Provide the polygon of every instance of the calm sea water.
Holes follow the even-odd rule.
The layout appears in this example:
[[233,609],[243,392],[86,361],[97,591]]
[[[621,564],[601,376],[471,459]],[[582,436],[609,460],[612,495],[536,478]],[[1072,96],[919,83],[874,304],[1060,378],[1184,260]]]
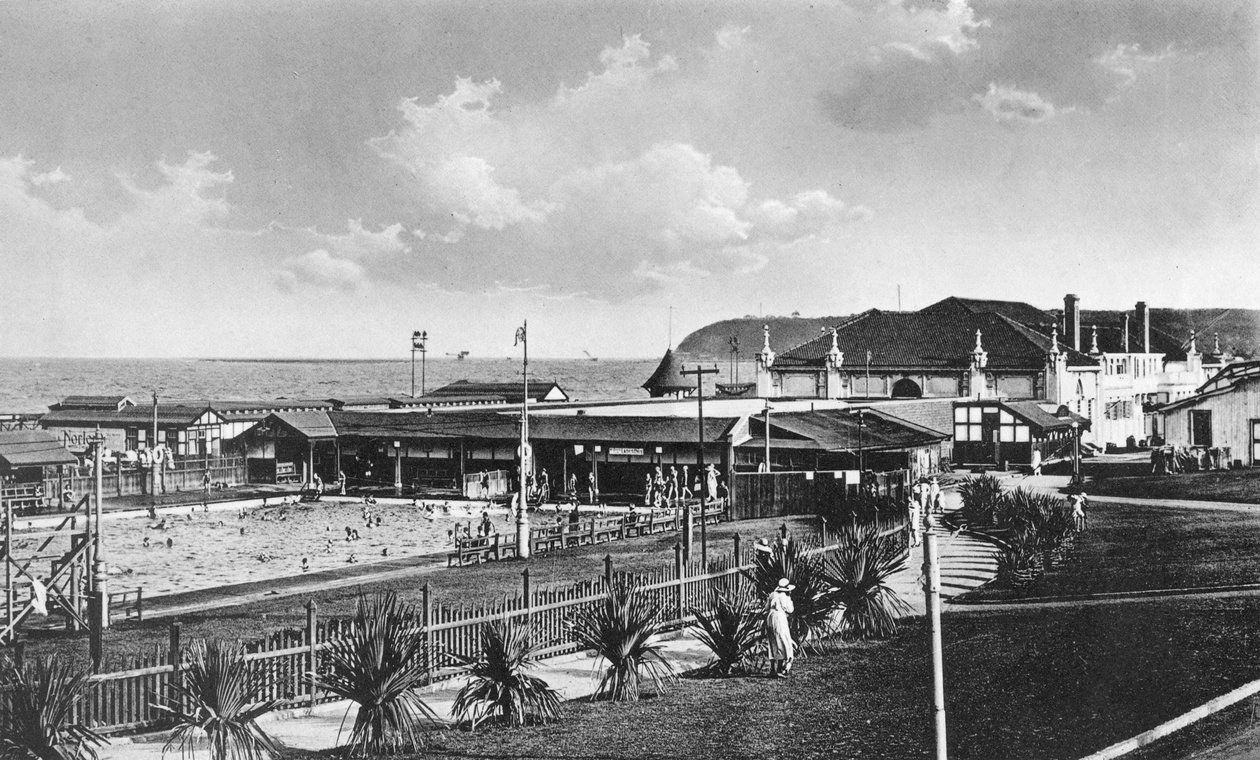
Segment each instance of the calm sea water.
[[[327,398],[350,395],[408,395],[411,388],[411,361],[260,361],[176,359],[22,359],[0,358],[0,412],[42,412],[62,397],[75,394],[130,395],[138,404],[144,404],[155,389],[160,397],[188,399],[270,399],[282,397]],[[660,360],[531,360],[530,377],[541,381],[555,380],[575,400],[648,397],[640,387]],[[520,381],[521,367],[519,359],[429,360],[425,367],[425,386],[428,390],[462,379],[490,382]],[[416,361],[416,391],[420,393],[421,365]]]

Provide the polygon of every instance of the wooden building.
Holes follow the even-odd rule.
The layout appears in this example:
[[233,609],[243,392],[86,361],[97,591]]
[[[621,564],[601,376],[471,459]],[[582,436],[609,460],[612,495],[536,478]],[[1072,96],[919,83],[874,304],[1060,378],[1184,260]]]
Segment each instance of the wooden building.
[[1163,406],[1159,409],[1166,443],[1179,447],[1230,450],[1227,459],[1233,465],[1260,466],[1260,361],[1253,360],[1228,365],[1200,387],[1193,395]]
[[1010,401],[990,399],[961,401],[954,404],[953,449],[954,463],[963,465],[1001,466],[1005,464],[1026,465],[1031,462],[1034,451],[1040,451],[1042,461],[1072,456],[1075,439],[1090,428],[1089,420],[1069,410],[1067,406],[1033,401]]

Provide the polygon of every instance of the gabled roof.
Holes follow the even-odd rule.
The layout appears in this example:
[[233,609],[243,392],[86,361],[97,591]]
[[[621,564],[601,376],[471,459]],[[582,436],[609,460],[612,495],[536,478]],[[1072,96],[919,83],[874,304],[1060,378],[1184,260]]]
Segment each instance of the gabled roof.
[[1251,360],[1226,365],[1195,391],[1194,395],[1163,405],[1160,411],[1166,411],[1194,404],[1207,398],[1228,393],[1260,379],[1260,360]]
[[647,381],[641,386],[653,397],[694,390],[696,383],[688,381],[681,373],[683,362],[673,353],[672,349],[667,349],[659,364]]
[[533,401],[569,401],[568,394],[554,381],[531,380],[527,384],[519,382],[484,382],[462,379],[428,392],[427,396],[487,396],[500,397],[506,400],[520,400],[525,390]]
[[49,408],[55,410],[110,410],[117,411],[125,407],[134,405],[130,398],[126,396],[80,395],[72,395],[66,397]]
[[[938,309],[915,312],[888,312],[872,309],[838,326],[836,334],[837,347],[844,353],[844,365],[850,372],[865,367],[867,350],[871,353],[870,368],[879,370],[917,368],[965,371],[970,365],[970,356],[975,344],[976,330],[980,330],[990,369],[999,370],[1023,369],[1034,370],[1045,366],[1051,339],[997,312],[975,312],[959,303],[950,303]],[[831,346],[831,336],[827,334],[779,354],[775,366],[820,366]],[[1068,364],[1095,365],[1095,361],[1060,344],[1060,350],[1068,352]]]
[[41,430],[16,430],[12,431],[0,431],[0,464],[8,469],[49,465],[78,464],[77,458],[64,448],[56,436]]
[[[772,446],[793,439],[806,443],[787,447],[802,448],[814,448],[826,451],[869,451],[910,448],[940,442],[948,435],[905,422],[889,414],[866,407],[862,412],[861,425],[856,410],[838,409],[777,413],[771,413],[770,421]],[[762,445],[764,439],[764,420],[754,416],[749,418],[749,432],[751,439],[744,446]]]
[[269,422],[274,421],[310,440],[333,439],[337,437],[338,432],[326,411],[283,411],[272,413],[265,419]]
[[[40,426],[93,425],[111,426],[128,425],[148,426],[153,422],[153,407],[126,407],[120,411],[81,409],[53,410],[40,417]],[[203,407],[179,406],[159,404],[157,416],[159,425],[170,426],[181,426],[192,425],[204,414],[209,413],[219,420],[223,419],[216,411]]]

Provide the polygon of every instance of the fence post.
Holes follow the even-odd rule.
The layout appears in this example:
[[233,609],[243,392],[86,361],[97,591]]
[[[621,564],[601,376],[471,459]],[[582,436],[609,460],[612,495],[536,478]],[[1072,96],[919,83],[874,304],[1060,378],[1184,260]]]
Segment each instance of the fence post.
[[310,708],[314,707],[316,698],[317,642],[317,603],[312,599],[307,603],[306,628],[306,633],[308,648],[309,669],[308,676],[310,691],[309,702]]
[[[181,675],[182,665],[181,638],[181,623],[177,620],[171,623],[169,627],[168,654],[171,667],[171,675],[170,686],[175,687],[182,686],[182,679]],[[178,697],[181,707],[186,706],[186,698]],[[177,687],[175,693],[180,694]]]
[[610,554],[606,554],[604,558],[604,576],[606,588],[610,588],[612,584],[613,574],[613,562]]
[[677,619],[681,625],[684,618],[685,590],[685,581],[686,567],[683,555],[683,548],[681,543],[676,543],[674,548],[675,552],[676,590],[676,609]]
[[742,539],[740,533],[735,533],[733,540],[733,566],[737,568],[741,566],[742,562]]
[[532,595],[529,568],[525,568],[522,572],[522,596],[526,614],[526,626],[530,625],[532,622],[530,610],[532,606]]
[[431,585],[427,580],[422,588],[422,622],[425,632],[425,653],[426,685],[433,683],[433,658],[432,605],[432,596]]
[[137,622],[143,622],[143,587],[137,587],[136,606]]

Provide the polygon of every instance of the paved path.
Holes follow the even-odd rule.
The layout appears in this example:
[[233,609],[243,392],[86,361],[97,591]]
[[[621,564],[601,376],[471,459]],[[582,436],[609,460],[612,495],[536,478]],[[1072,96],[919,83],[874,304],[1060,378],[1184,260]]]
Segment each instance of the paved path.
[[[263,717],[260,723],[269,734],[290,746],[306,749],[321,749],[337,745],[343,721],[352,726],[354,716],[344,701],[317,706],[309,710],[281,710]],[[938,526],[943,598],[951,598],[987,582],[996,573],[996,552],[992,543],[965,533],[953,535]],[[593,690],[596,661],[588,652],[546,659],[534,673],[559,691],[565,700],[589,697]],[[913,546],[905,567],[891,579],[890,585],[911,607],[913,615],[923,615],[925,608],[921,582],[923,548]],[[706,647],[688,633],[674,633],[665,642],[665,655],[680,672],[699,668],[709,661],[710,655]],[[120,738],[100,752],[102,760],[160,758],[165,735],[155,735],[131,740]],[[449,719],[454,698],[463,682],[454,680],[426,692],[426,700],[440,716]],[[949,489],[943,495],[945,510],[952,511],[959,507],[958,495]],[[933,517],[934,524],[939,525],[939,518]],[[349,736],[341,735],[343,743]]]

